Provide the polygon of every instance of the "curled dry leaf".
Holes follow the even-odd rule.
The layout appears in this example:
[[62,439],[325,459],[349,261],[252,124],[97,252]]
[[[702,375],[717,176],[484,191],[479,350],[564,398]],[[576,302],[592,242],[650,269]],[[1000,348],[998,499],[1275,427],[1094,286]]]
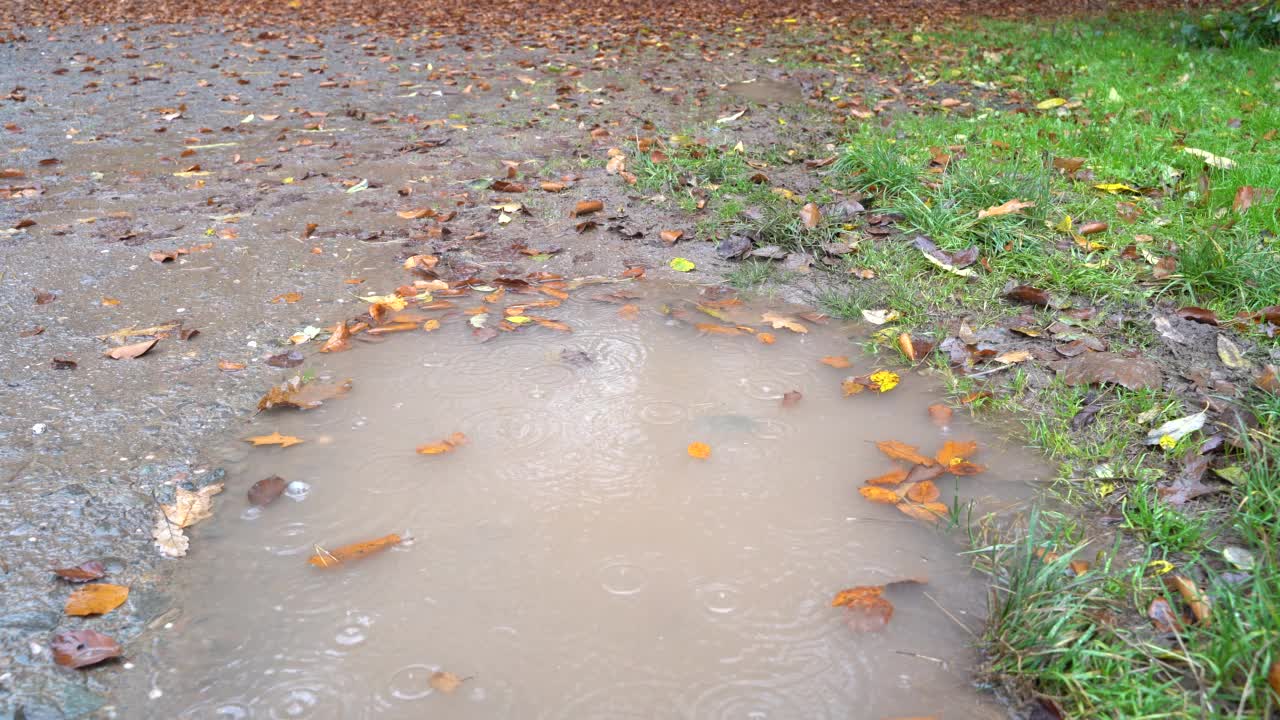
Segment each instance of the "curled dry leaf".
[[1192,306],[1187,306],[1177,310],[1176,314],[1183,319],[1215,326],[1219,325],[1218,317],[1214,311],[1204,308]]
[[55,663],[64,667],[75,668],[90,666],[121,655],[122,650],[119,644],[108,636],[90,629],[82,629],[58,634],[52,639],[51,648]]
[[671,246],[682,238],[684,234],[682,230],[662,230],[660,233],[660,238],[666,245]]
[[251,442],[254,446],[273,445],[278,445],[283,448],[302,443],[305,441],[293,436],[285,436],[274,430],[273,434],[267,435],[253,436],[245,439],[246,442]]
[[118,607],[125,602],[129,594],[129,588],[125,586],[102,583],[94,583],[78,587],[67,600],[64,609],[65,615],[76,616],[83,616],[104,614]]
[[811,229],[817,227],[821,220],[821,212],[818,206],[811,202],[806,204],[800,209],[799,216],[802,222],[806,228]]
[[344,395],[351,390],[352,384],[350,379],[337,383],[304,382],[300,377],[296,377],[280,385],[272,387],[259,401],[257,406],[259,411],[275,408],[291,407],[304,410],[318,408],[327,400]]
[[281,496],[289,483],[278,475],[272,475],[254,483],[247,492],[248,499],[251,504],[257,506],[266,506]]
[[687,452],[689,456],[698,459],[708,459],[711,454],[711,448],[708,444],[700,442],[692,442],[687,448]]
[[158,343],[158,339],[151,339],[151,340],[135,343],[114,348],[104,352],[104,355],[113,359],[133,359],[141,356],[147,353]]
[[1167,600],[1163,598],[1156,598],[1150,603],[1147,614],[1158,632],[1175,632],[1180,624],[1177,616]]
[[577,203],[571,213],[571,217],[578,217],[602,211],[604,207],[602,200],[585,200]]
[[327,353],[344,351],[350,349],[350,341],[351,333],[345,320],[336,324],[333,329],[330,336],[320,349],[319,352]]
[[417,454],[430,455],[437,455],[451,452],[458,447],[467,443],[467,437],[462,432],[455,432],[448,437],[438,442],[421,445],[416,450]]
[[1174,574],[1168,574],[1163,577],[1166,587],[1177,591],[1189,606],[1197,622],[1203,626],[1210,626],[1212,608],[1211,603],[1207,595],[1202,592],[1192,580],[1182,575]]
[[352,561],[361,559],[396,545],[403,541],[400,535],[392,533],[372,540],[354,543],[342,546],[330,551],[317,546],[316,551],[308,560],[309,565],[320,568],[332,568]]
[[86,582],[104,577],[106,573],[105,568],[103,563],[99,561],[88,561],[74,567],[62,568],[54,569],[53,572],[60,577],[74,583],[81,583]]
[[225,360],[220,360],[218,363],[219,370],[226,372],[234,372],[242,370],[246,367],[244,363]]
[[1013,199],[996,206],[993,206],[979,212],[978,217],[980,219],[1017,213],[1026,208],[1033,207],[1035,203]]

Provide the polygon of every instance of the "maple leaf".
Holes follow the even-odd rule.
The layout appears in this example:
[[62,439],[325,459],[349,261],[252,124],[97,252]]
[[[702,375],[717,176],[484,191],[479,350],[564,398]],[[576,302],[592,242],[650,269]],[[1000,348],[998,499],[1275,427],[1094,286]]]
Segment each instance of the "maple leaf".
[[274,431],[269,435],[262,435],[245,438],[244,440],[253,444],[253,446],[274,445],[278,445],[283,448],[306,442],[298,437],[281,435],[278,431]]
[[762,322],[768,323],[775,329],[787,329],[793,332],[802,334],[808,332],[808,328],[799,322],[794,317],[779,315],[772,312],[767,312],[761,315]]

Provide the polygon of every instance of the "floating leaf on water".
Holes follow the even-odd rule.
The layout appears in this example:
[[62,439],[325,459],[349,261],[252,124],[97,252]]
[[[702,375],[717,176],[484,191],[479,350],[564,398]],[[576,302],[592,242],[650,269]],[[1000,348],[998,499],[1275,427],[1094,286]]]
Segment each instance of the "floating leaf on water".
[[871,478],[865,481],[867,485],[876,486],[895,486],[901,484],[908,476],[908,470],[904,468],[898,468],[883,475]]
[[893,505],[901,502],[901,497],[894,491],[878,485],[868,485],[858,488],[859,493],[866,499],[872,502]]
[[966,460],[977,451],[978,445],[976,441],[963,441],[947,440],[937,454],[936,459],[939,464],[945,467],[960,461]]
[[450,694],[459,688],[466,680],[453,673],[445,671],[435,671],[429,678],[429,685],[436,690],[446,694]]
[[924,504],[930,503],[936,500],[940,497],[940,492],[935,483],[930,480],[925,480],[911,486],[906,492],[906,498],[917,503]]
[[829,356],[821,358],[820,362],[831,367],[839,369],[847,368],[851,366],[849,359],[845,356]]
[[785,393],[782,397],[781,403],[783,407],[791,407],[797,404],[803,397],[801,392],[797,390],[792,390]]
[[64,611],[66,615],[75,616],[99,615],[109,612],[118,607],[127,600],[130,589],[126,586],[102,583],[94,583],[80,586],[71,595],[65,604]]
[[914,464],[928,466],[936,464],[934,459],[921,455],[917,448],[898,441],[881,441],[876,443],[876,447],[887,456],[893,459],[902,460]]
[[281,496],[289,483],[278,475],[272,475],[254,483],[247,492],[248,499],[251,504],[257,506],[266,506]]
[[280,385],[272,387],[259,401],[257,406],[259,411],[280,407],[289,407],[303,410],[312,409],[320,406],[327,400],[341,396],[349,392],[353,382],[349,379],[339,383],[323,383],[315,381],[305,382],[298,376]]
[[782,329],[784,328],[796,333],[808,333],[808,328],[799,322],[794,317],[779,315],[772,312],[767,312],[761,315],[762,322],[769,324],[775,329]]
[[167,522],[179,528],[186,528],[211,516],[212,512],[212,498],[223,491],[224,483],[214,483],[205,486],[195,491],[190,491],[180,487],[175,490],[175,501],[171,504],[162,504],[160,507]]
[[451,452],[458,447],[467,443],[467,437],[462,432],[455,432],[448,437],[438,442],[421,445],[416,450],[417,454],[430,455],[437,455]]
[[302,294],[300,292],[293,291],[280,294],[271,299],[271,304],[277,304],[281,303],[292,304],[296,303],[302,298]]
[[762,332],[756,334],[756,340],[762,344],[769,345],[776,343],[776,338],[772,333]]
[[933,404],[928,407],[928,413],[931,420],[934,424],[943,427],[948,426],[953,416],[953,411],[950,407],[940,404]]
[[320,568],[332,568],[356,560],[361,559],[396,545],[402,541],[401,536],[393,533],[373,540],[354,543],[336,548],[332,550],[326,550],[317,546],[316,551],[308,560],[309,565]]
[[933,502],[922,504],[903,502],[895,506],[898,510],[915,519],[936,524],[947,516],[949,509],[946,505],[938,502]]
[[335,325],[328,340],[323,344],[319,351],[325,353],[344,351],[350,349],[350,341],[351,333],[345,320]]
[[706,459],[710,457],[711,453],[711,448],[708,444],[700,442],[692,442],[687,448],[688,455],[697,459]]
[[279,431],[274,431],[269,435],[252,436],[244,439],[247,442],[251,442],[254,446],[273,445],[278,445],[283,448],[286,448],[306,441],[293,436],[286,436],[279,433]]
[[99,561],[87,561],[77,566],[65,568],[54,569],[53,572],[60,577],[74,583],[81,583],[101,578],[106,575],[104,564]]
[[845,607],[848,613],[847,622],[852,629],[859,632],[868,632],[883,628],[891,620],[894,610],[894,605],[883,596],[884,586],[859,586],[840,591],[832,601],[832,607]]
[[93,665],[121,655],[122,650],[119,644],[108,636],[90,629],[82,629],[60,633],[52,639],[51,648],[55,663],[64,667],[77,668]]

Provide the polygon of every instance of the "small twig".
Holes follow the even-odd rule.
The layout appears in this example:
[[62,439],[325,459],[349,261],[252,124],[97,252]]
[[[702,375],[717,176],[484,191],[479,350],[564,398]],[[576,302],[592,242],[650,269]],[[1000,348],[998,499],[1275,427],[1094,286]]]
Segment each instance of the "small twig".
[[1013,366],[1013,363],[1007,365],[1003,365],[989,370],[964,376],[967,378],[974,378],[986,376],[1009,368]]
[[977,637],[977,635],[966,625],[962,622],[953,614],[944,607],[928,592],[923,592],[924,596],[934,603],[937,608],[963,629],[972,637]]
[[909,651],[897,650],[895,653],[933,662],[941,665],[946,663],[941,659]]

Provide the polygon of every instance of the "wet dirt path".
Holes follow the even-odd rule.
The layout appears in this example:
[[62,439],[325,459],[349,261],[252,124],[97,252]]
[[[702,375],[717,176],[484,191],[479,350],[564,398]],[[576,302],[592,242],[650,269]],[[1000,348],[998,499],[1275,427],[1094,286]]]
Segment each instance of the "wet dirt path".
[[[435,253],[455,277],[551,273],[574,278],[646,267],[648,280],[678,277],[666,264],[676,254],[696,263],[698,280],[714,279],[724,266],[692,226],[675,226],[656,198],[636,192],[604,165],[623,138],[709,126],[716,137],[795,154],[796,162],[767,169],[775,181],[801,191],[814,182],[800,160],[835,137],[825,124],[814,123],[804,98],[874,83],[864,75],[780,66],[775,60],[787,37],[750,45],[731,38],[684,49],[632,47],[622,54],[427,36],[395,41],[363,29],[347,33],[217,32],[178,25],[27,32],[28,42],[0,45],[0,82],[14,91],[4,104],[0,305],[5,312],[0,421],[0,605],[0,712],[43,718],[109,713],[119,671],[75,673],[52,667],[49,640],[58,631],[88,627],[119,637],[129,651],[171,620],[188,585],[172,575],[201,572],[157,553],[151,535],[159,503],[171,502],[182,478],[204,482],[225,476],[218,439],[241,428],[266,386],[311,368],[316,342],[292,343],[364,308],[357,295],[388,293],[405,281],[399,262],[410,254]],[[61,608],[71,588],[48,569],[103,559],[110,580],[132,588],[127,604],[99,618],[66,619]],[[600,199],[604,209],[584,233],[569,210],[584,199]],[[103,351],[152,338],[159,342],[141,358],[103,358]],[[530,188],[524,193],[499,192],[492,182],[510,175]],[[665,229],[684,230],[683,242],[670,249],[659,235]],[[709,54],[717,60],[711,75],[691,69]],[[567,185],[562,193],[535,190],[542,179]],[[730,126],[714,120],[750,108]]]

